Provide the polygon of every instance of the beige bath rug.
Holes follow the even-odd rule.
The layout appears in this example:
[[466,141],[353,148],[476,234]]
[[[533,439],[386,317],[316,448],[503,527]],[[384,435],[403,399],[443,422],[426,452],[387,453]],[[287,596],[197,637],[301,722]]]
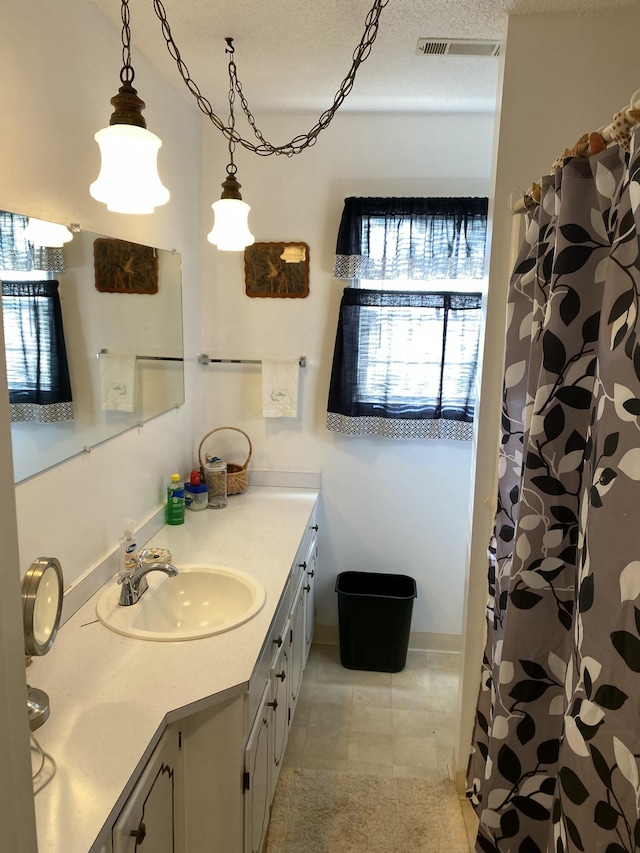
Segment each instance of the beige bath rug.
[[273,803],[265,853],[467,853],[469,849],[459,800],[452,782],[431,783],[415,778],[387,778],[328,771],[282,768]]

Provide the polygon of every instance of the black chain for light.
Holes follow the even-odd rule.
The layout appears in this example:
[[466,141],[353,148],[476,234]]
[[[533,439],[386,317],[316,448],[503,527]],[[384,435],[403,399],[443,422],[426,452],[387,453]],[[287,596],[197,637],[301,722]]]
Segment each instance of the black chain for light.
[[[188,69],[172,36],[162,0],[153,0],[154,10],[161,23],[163,36],[166,42],[169,53],[176,63],[180,74],[188,88],[194,96],[199,108],[223,134],[230,142],[241,145],[248,150],[261,156],[280,155],[292,156],[315,144],[318,136],[330,123],[333,117],[353,88],[358,67],[368,58],[377,35],[381,10],[388,5],[389,0],[375,0],[365,19],[365,28],[360,41],[353,53],[351,67],[335,95],[331,107],[323,112],[317,122],[307,133],[296,136],[288,143],[278,146],[269,142],[258,128],[243,91],[232,56],[229,62],[230,87],[239,97],[243,110],[254,133],[260,144],[256,144],[243,138],[235,129],[233,119],[227,124],[215,114],[209,100],[203,96],[198,86],[192,79]],[[233,53],[232,44],[227,52]],[[233,103],[230,96],[230,109]]]
[[135,74],[134,70],[131,63],[131,57],[130,44],[131,40],[130,23],[129,0],[122,0],[121,9],[122,29],[121,33],[122,43],[122,55],[123,67],[120,73],[120,79],[123,84],[127,83],[132,84]]
[[226,37],[227,47],[225,52],[229,54],[229,75],[230,81],[228,97],[229,107],[229,113],[228,126],[229,130],[228,139],[228,146],[230,161],[226,168],[227,174],[231,176],[235,176],[237,169],[234,162],[234,154],[236,145],[235,118],[234,112],[235,94],[235,89],[233,83],[233,74],[235,74],[235,63],[233,59],[233,55],[235,50],[233,46],[233,38]]

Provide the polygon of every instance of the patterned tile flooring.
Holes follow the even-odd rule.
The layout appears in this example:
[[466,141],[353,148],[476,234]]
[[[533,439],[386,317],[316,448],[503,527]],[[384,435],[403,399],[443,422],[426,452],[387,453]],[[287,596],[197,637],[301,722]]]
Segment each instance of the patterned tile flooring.
[[[321,769],[386,776],[422,778],[434,782],[451,777],[450,769],[457,730],[457,707],[460,655],[451,653],[408,651],[406,668],[398,674],[344,669],[340,663],[339,646],[313,645],[304,675],[303,685],[288,743],[283,767]],[[477,824],[470,806],[463,801],[462,812],[471,848]]]
[[406,668],[397,674],[344,669],[340,664],[339,647],[314,645],[309,656],[301,693],[286,751],[284,766],[314,769],[327,769],[387,776],[409,776],[435,781],[448,777],[455,737],[460,656],[456,654],[408,651]]

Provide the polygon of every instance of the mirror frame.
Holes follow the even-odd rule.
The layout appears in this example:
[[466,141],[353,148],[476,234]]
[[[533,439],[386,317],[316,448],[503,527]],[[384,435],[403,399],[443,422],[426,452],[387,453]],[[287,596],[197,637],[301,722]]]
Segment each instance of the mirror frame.
[[[60,562],[56,558],[40,557],[32,563],[23,580],[22,585],[23,620],[25,648],[25,654],[30,655],[41,656],[49,651],[55,639],[61,618],[63,602],[63,575]],[[57,579],[57,588],[58,596],[55,605],[56,612],[52,629],[45,641],[41,643],[36,638],[36,633],[34,621],[39,590],[41,595],[44,588],[41,585],[44,577],[50,569],[54,569]]]

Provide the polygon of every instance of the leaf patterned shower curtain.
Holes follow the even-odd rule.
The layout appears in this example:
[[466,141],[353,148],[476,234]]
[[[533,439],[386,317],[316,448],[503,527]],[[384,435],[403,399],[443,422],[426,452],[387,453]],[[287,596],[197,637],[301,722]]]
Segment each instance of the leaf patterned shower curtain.
[[541,204],[529,216],[526,237],[511,280],[509,293],[497,517],[489,553],[488,633],[468,775],[468,794],[481,821],[475,851],[622,853],[640,848],[640,300],[640,129],[633,131],[629,152],[616,145],[588,159],[568,158],[553,175],[543,179]]

